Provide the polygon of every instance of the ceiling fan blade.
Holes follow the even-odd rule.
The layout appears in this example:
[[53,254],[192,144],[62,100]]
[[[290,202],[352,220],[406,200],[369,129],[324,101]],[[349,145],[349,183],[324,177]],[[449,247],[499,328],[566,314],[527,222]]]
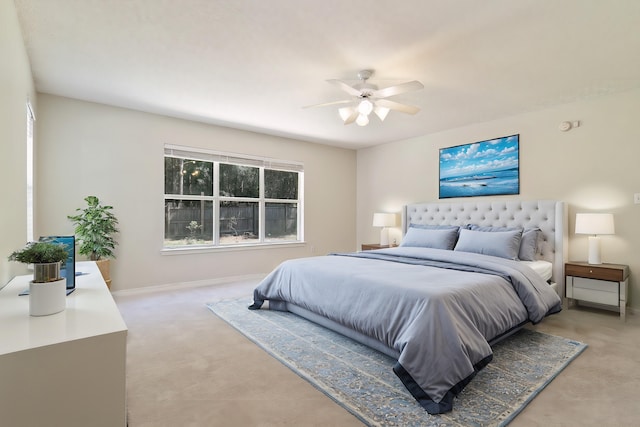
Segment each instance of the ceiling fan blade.
[[331,79],[326,81],[337,86],[350,95],[357,97],[361,96],[361,91],[357,89],[356,89],[344,82],[340,80],[335,79]]
[[410,114],[416,114],[420,109],[417,107],[399,103],[394,101],[383,99],[379,99],[375,101],[376,106],[388,108],[388,109],[405,113]]
[[341,101],[336,101],[325,103],[304,106],[301,108],[309,108],[322,107],[327,106],[344,104],[351,103],[354,101],[352,100],[339,100]]
[[378,98],[384,98],[412,91],[420,90],[424,88],[424,85],[420,82],[416,80],[389,87],[377,90],[373,92],[372,96]]

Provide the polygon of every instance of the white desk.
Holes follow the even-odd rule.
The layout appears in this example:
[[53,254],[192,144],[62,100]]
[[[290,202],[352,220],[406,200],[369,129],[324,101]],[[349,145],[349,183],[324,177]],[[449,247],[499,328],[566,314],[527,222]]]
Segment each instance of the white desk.
[[32,276],[18,276],[0,291],[0,424],[14,426],[126,426],[126,344],[127,328],[107,287],[94,262],[78,262],[76,270],[87,274],[76,277],[76,290],[67,297],[66,310],[57,314],[40,317],[30,317],[28,296],[18,296],[19,292],[27,288]]

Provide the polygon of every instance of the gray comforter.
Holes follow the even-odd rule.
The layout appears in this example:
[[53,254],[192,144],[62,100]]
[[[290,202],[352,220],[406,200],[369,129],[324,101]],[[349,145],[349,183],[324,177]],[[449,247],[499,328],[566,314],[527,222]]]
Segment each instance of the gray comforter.
[[254,291],[254,309],[260,308],[265,300],[284,301],[295,304],[379,341],[401,354],[394,370],[410,392],[430,414],[451,411],[453,399],[481,368],[492,360],[492,351],[488,342],[528,322],[538,323],[547,315],[561,310],[561,299],[533,270],[517,262],[479,254],[434,249],[401,247],[374,251],[290,260],[283,263],[265,278]]

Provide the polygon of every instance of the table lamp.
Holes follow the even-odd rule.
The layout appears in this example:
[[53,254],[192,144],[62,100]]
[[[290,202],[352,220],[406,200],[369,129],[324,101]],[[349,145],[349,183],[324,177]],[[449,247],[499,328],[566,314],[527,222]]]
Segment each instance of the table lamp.
[[589,234],[589,247],[588,264],[601,264],[600,240],[599,235],[614,234],[614,223],[613,214],[607,213],[577,213],[576,215],[575,234]]
[[392,227],[396,226],[396,214],[392,213],[374,213],[373,220],[373,227],[382,227],[380,235],[380,246],[389,246],[388,227]]

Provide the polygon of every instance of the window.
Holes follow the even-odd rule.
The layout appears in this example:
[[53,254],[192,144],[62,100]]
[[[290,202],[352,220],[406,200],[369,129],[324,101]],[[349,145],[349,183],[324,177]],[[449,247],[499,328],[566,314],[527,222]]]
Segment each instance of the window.
[[226,247],[301,242],[302,238],[302,208],[303,168],[299,163],[200,150],[166,145],[164,159],[164,199],[165,221],[164,248],[177,248]]

